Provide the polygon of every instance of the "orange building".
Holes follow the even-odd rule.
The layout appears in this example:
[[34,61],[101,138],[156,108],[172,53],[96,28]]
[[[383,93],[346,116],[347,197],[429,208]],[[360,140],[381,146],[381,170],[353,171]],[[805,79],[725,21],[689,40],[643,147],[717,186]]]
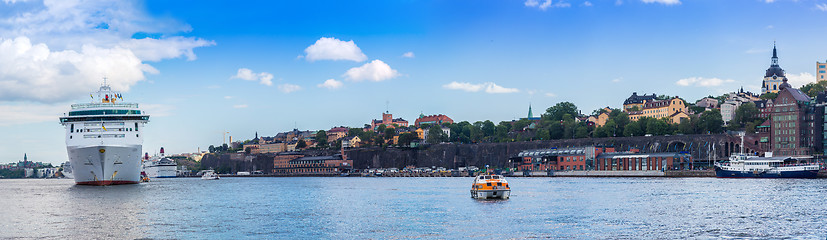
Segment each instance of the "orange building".
[[643,117],[656,118],[669,118],[679,112],[687,113],[687,107],[683,100],[677,97],[671,98],[673,99],[646,102],[643,104],[643,108],[639,111],[629,112],[629,117],[631,121],[636,121]]
[[391,114],[387,112],[382,114],[382,120],[375,120],[377,119],[372,120],[370,126],[371,130],[376,131],[380,125],[385,125],[386,127],[393,128],[395,124],[396,125],[400,127],[407,127],[409,122],[401,118],[396,118],[395,120]]
[[334,127],[327,131],[327,141],[329,142],[333,142],[339,139],[347,136],[349,128],[345,127]]

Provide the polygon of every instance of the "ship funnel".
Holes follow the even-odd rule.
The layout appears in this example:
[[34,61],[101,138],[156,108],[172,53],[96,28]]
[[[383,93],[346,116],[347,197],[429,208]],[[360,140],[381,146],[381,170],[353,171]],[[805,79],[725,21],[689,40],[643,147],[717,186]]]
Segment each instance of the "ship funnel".
[[160,149],[160,154],[162,157],[166,154],[164,154],[164,149],[162,146]]

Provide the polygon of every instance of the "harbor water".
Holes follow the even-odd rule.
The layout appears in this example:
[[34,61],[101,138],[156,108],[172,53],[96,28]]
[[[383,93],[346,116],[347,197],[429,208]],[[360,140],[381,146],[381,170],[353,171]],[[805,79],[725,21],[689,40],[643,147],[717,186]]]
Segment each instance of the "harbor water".
[[454,239],[462,238],[487,239],[559,238],[570,239],[668,239],[767,238],[826,239],[827,228],[827,179],[727,179],[705,178],[508,178],[513,192],[509,200],[480,201],[470,198],[471,178],[225,178],[218,180],[203,180],[196,178],[157,179],[145,184],[98,187],[74,185],[72,179],[34,179],[0,180],[0,238],[25,239],[279,239]]

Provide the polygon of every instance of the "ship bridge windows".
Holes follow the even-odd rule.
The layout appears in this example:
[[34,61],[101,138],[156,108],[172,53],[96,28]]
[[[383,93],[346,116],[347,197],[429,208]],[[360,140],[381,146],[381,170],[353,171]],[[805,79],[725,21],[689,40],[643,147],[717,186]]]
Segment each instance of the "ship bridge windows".
[[138,115],[142,113],[140,110],[133,110],[113,109],[105,109],[101,110],[91,110],[75,111],[69,112],[69,116],[77,116],[98,115],[116,115],[133,114]]
[[94,117],[64,117],[60,118],[61,122],[85,122],[98,121],[96,122],[105,121],[148,121],[150,116],[96,116]]
[[125,138],[125,134],[87,134],[83,136],[85,137],[83,138]]

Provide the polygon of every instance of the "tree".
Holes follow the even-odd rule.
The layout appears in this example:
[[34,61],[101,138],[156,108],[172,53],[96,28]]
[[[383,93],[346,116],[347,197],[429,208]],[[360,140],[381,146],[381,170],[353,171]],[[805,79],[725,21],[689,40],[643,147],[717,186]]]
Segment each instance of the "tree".
[[356,136],[360,136],[361,139],[361,135],[364,131],[362,129],[358,128],[350,128],[349,127],[347,136],[349,137]]
[[646,131],[648,134],[657,135],[664,135],[670,133],[670,127],[668,123],[663,119],[650,119],[647,124]]
[[303,140],[299,140],[296,145],[297,150],[298,149],[301,149],[307,147],[307,143]]
[[696,126],[696,125],[698,121],[697,117],[691,115],[689,119],[682,119],[680,123],[678,124],[677,129],[679,133],[686,134],[693,134],[697,133]]
[[734,129],[740,129],[747,125],[746,124],[758,121],[760,122],[756,124],[759,124],[764,121],[759,118],[760,110],[759,111],[753,102],[749,102],[740,105],[736,110],[733,118],[730,122],[730,126]]
[[623,133],[624,136],[642,136],[644,131],[642,130],[640,125],[641,125],[639,121],[635,121],[626,125],[626,126]]
[[209,153],[215,153],[216,149],[213,145],[211,145],[208,147]]
[[723,132],[723,121],[721,117],[720,110],[716,109],[711,110],[703,112],[700,117],[698,126],[699,130],[703,133],[719,133]]
[[317,132],[315,138],[317,142],[317,147],[323,148],[327,148],[328,146],[328,140],[327,142],[328,137],[325,130],[321,130]]
[[489,138],[493,137],[496,129],[496,127],[492,121],[488,120],[484,121],[482,126],[481,129],[483,133],[485,138]]
[[443,133],[440,126],[436,125],[435,125],[428,129],[428,136],[426,140],[429,143],[434,144],[439,143],[443,141]]
[[396,131],[395,128],[386,128],[383,133],[385,139],[387,140],[394,139],[392,138],[396,135]]
[[380,124],[377,129],[379,131],[377,132],[384,133],[387,128],[388,127],[384,124]]
[[[764,100],[774,100],[778,95],[777,93],[773,93],[769,92],[761,95],[760,98]],[[720,103],[720,100],[719,101]]]
[[417,137],[414,133],[404,132],[406,133],[402,133],[399,135],[397,144],[400,146],[410,146],[411,142],[412,142],[417,139]]
[[587,138],[588,136],[588,128],[585,126],[581,126],[583,125],[579,126],[578,126],[575,131],[574,138]]
[[555,121],[563,120],[564,114],[568,114],[573,117],[578,115],[578,111],[576,105],[570,102],[561,102],[553,106],[548,108],[542,118],[546,118],[550,120]]
[[247,155],[251,154],[251,147],[246,147],[245,150],[244,150]]
[[820,81],[813,83],[809,83],[801,87],[800,90],[812,98],[816,97],[818,94],[827,90],[827,81]]

